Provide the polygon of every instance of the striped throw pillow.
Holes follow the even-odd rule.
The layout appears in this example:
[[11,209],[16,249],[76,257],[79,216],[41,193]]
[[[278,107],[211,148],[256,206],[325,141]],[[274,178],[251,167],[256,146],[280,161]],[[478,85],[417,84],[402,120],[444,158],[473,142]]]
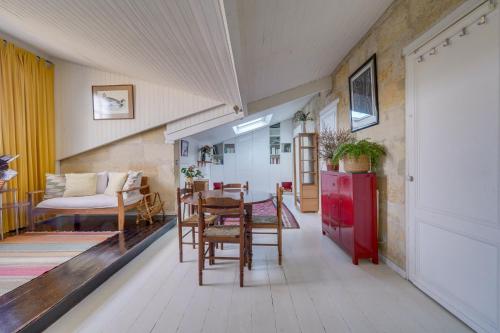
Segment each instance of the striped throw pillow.
[[[133,188],[142,186],[141,185],[141,181],[143,173],[142,171],[128,171],[128,174],[127,179],[123,187],[123,190],[127,190]],[[136,191],[126,192],[123,194],[123,198],[125,199],[136,196],[140,195],[140,190],[134,190]]]
[[65,175],[51,174],[46,174],[46,183],[44,196],[44,200],[54,198],[63,197],[66,185],[66,180]]

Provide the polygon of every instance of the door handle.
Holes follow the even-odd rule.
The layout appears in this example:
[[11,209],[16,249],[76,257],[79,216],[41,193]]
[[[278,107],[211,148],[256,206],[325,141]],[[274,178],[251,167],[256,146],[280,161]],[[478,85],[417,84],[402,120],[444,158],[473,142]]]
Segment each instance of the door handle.
[[407,179],[409,182],[413,182],[414,181],[414,177],[410,175],[409,176],[408,174]]

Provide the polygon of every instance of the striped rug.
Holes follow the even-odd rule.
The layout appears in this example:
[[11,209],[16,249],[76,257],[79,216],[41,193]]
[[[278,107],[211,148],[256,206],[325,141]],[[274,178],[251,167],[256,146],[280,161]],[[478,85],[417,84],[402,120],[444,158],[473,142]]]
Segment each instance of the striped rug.
[[0,242],[0,296],[33,279],[83,252],[97,244],[116,234],[118,232],[29,232],[16,236],[7,238]]

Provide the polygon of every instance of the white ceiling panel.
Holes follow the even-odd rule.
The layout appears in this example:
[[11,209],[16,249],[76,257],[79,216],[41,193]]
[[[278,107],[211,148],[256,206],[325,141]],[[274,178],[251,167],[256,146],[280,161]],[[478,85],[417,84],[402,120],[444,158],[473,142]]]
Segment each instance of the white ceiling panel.
[[230,36],[235,58],[242,97],[246,103],[253,102],[314,80],[330,75],[346,54],[364,35],[390,4],[393,0],[224,0]]
[[185,90],[220,101],[241,106],[241,101],[228,38],[223,9],[219,0],[149,0],[145,1],[133,0],[87,0],[83,1],[61,0],[0,0],[0,30],[36,47],[55,57],[144,80]]

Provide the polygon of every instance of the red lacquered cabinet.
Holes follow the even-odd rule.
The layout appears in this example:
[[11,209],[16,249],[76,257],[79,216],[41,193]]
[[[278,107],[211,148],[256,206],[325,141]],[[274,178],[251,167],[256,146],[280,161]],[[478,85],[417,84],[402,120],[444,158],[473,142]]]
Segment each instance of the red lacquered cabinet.
[[358,264],[358,259],[370,258],[374,264],[378,263],[376,188],[376,175],[372,173],[353,174],[330,171],[321,171],[321,198],[322,226],[323,234],[328,236],[351,256],[353,264]]

